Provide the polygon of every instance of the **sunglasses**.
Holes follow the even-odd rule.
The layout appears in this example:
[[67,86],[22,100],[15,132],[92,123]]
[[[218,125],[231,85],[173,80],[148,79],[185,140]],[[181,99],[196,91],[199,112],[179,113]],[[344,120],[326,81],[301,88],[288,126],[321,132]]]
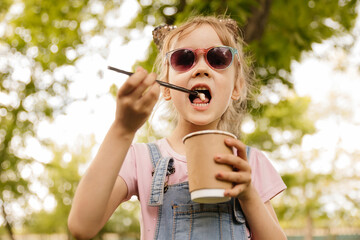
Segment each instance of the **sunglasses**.
[[194,67],[197,61],[199,54],[204,54],[205,62],[213,69],[218,70],[222,70],[228,68],[232,64],[234,56],[238,54],[237,49],[227,46],[215,46],[217,47],[212,47],[205,49],[200,48],[195,50],[184,48],[180,49],[176,49],[166,53],[166,58],[171,66],[175,71],[184,72],[189,70]]

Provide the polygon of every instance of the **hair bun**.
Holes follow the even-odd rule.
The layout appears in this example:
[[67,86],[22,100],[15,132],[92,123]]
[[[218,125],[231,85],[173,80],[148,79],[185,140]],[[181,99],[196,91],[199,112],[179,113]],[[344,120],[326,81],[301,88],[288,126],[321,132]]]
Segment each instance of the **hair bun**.
[[223,18],[225,19],[220,19],[220,22],[224,23],[226,27],[230,30],[231,30],[231,32],[235,38],[236,40],[239,36],[240,38],[240,30],[236,21],[230,18]]
[[155,28],[152,32],[154,42],[159,50],[161,50],[162,49],[163,41],[167,34],[171,31],[177,27],[173,25],[170,25],[164,24],[156,27]]

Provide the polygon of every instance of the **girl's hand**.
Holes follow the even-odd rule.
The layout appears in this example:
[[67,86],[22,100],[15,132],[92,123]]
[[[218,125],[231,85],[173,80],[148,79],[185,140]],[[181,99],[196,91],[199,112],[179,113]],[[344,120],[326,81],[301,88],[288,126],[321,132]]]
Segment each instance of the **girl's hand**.
[[146,120],[150,115],[158,99],[160,90],[159,89],[159,85],[155,82],[156,74],[152,73],[148,74],[147,71],[140,67],[139,67],[133,75],[129,77],[119,90],[117,91],[115,124],[121,127],[124,132],[133,134],[144,124]]
[[227,189],[224,194],[226,196],[241,198],[245,197],[249,191],[251,187],[251,168],[248,162],[246,154],[246,145],[240,141],[236,139],[230,138],[225,139],[225,144],[230,147],[235,147],[237,150],[237,155],[229,154],[224,154],[215,156],[214,160],[218,163],[227,164],[232,166],[234,170],[233,172],[220,172],[216,174],[216,178],[220,180],[228,181],[233,183],[233,189]]

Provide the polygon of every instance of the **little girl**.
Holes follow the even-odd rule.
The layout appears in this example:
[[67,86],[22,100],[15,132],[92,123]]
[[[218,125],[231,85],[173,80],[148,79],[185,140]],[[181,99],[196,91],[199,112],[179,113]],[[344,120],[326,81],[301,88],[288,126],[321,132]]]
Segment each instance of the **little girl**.
[[[157,75],[153,73],[148,74],[144,69],[140,68],[124,83],[117,93],[117,102],[115,119],[106,136],[97,154],[77,188],[68,222],[69,229],[77,239],[88,239],[97,234],[120,204],[135,195],[139,198],[141,206],[141,239],[250,239],[287,239],[280,226],[270,200],[287,187],[269,161],[260,151],[254,148],[247,148],[241,141],[231,138],[225,139],[225,144],[235,149],[236,154],[221,154],[214,156],[214,161],[232,166],[234,171],[229,173],[219,172],[214,177],[220,180],[233,183],[233,188],[225,190],[224,196],[232,197],[231,201],[217,204],[201,204],[192,202],[190,198],[184,145],[181,139],[186,135],[197,130],[217,129],[231,132],[239,137],[241,113],[248,87],[248,71],[242,52],[242,44],[237,25],[233,20],[213,17],[196,17],[177,28],[164,27],[155,29],[154,39],[160,50],[158,61],[160,71],[159,79],[185,88],[199,91],[205,93],[206,98],[191,97],[185,93],[164,88],[162,92],[163,97],[176,111],[176,123],[173,132],[167,137],[150,144],[132,143],[136,132],[150,115],[159,97],[160,87],[155,81]],[[164,181],[154,172],[167,173]]]

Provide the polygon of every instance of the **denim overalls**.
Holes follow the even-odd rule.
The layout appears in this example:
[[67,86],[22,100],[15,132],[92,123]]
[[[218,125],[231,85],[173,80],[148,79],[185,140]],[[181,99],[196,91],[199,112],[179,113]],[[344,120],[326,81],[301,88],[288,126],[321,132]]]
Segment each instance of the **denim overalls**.
[[[149,206],[157,206],[159,207],[157,224],[154,239],[166,240],[173,239],[183,240],[188,239],[221,239],[228,240],[232,239],[245,240],[248,238],[245,221],[245,218],[238,201],[233,198],[228,202],[216,204],[201,204],[191,201],[188,184],[188,182],[184,182],[172,185],[167,185],[168,177],[175,171],[173,158],[169,157],[162,157],[157,145],[153,143],[148,143],[152,164],[154,168],[149,202]],[[247,154],[249,154],[249,148],[247,148]]]

